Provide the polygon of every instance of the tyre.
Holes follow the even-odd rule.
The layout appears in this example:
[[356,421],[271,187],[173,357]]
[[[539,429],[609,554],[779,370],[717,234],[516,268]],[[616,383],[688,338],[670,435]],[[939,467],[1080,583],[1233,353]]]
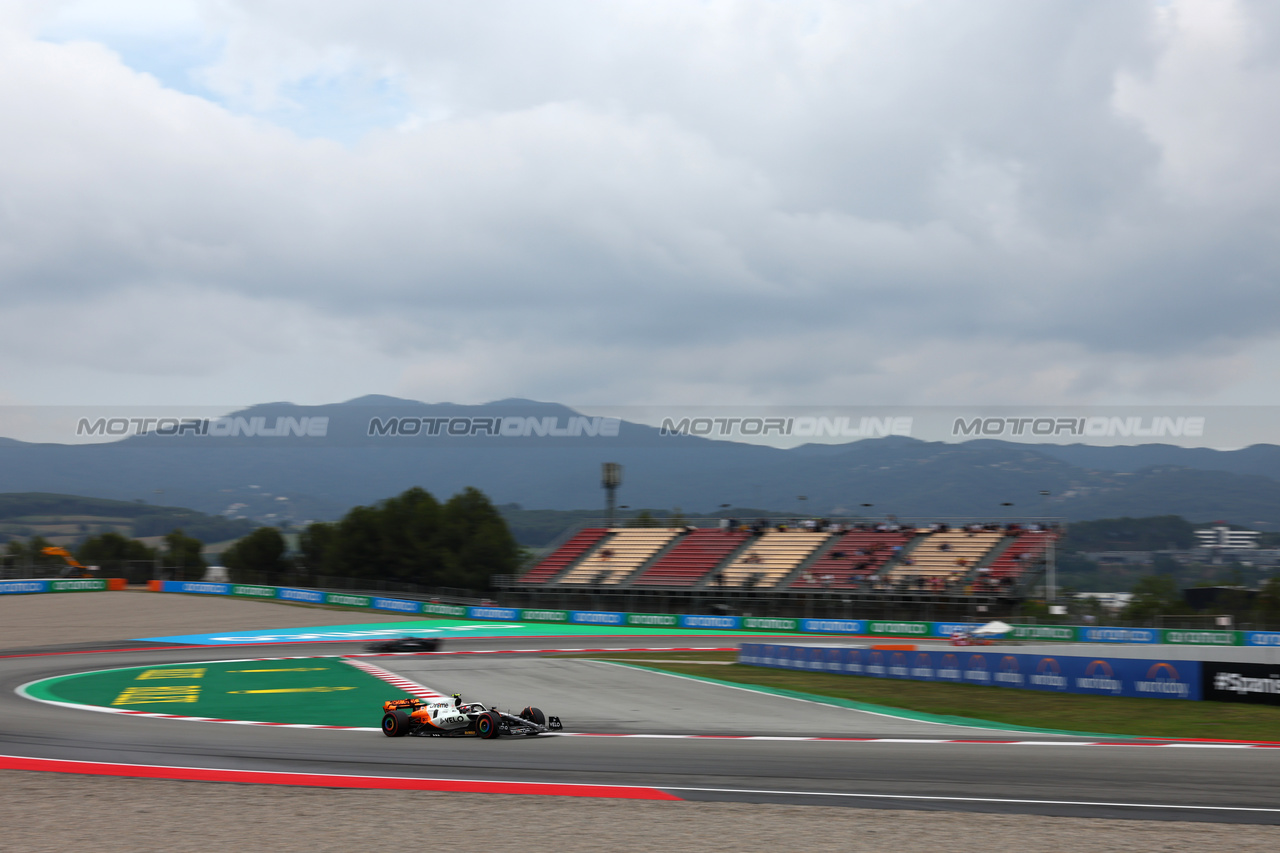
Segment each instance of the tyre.
[[382,721],[382,732],[388,737],[400,737],[405,736],[408,732],[410,724],[410,718],[408,714],[401,710],[394,710],[384,714]]
[[541,726],[546,725],[546,718],[543,712],[538,708],[530,706],[525,708],[520,714],[522,718]]
[[478,736],[485,739],[496,739],[499,735],[498,721],[492,713],[486,712],[480,715],[476,721],[476,731]]

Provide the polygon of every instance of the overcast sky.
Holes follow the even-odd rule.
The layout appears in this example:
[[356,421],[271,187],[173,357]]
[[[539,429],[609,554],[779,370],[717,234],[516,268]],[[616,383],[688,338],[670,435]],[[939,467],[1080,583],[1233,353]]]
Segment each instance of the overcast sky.
[[1280,2],[1168,2],[705,0],[483,2],[272,0],[65,2],[8,0],[0,19],[0,404],[237,404],[281,400],[319,404],[374,393],[467,404],[517,395],[572,404],[1150,404],[1280,402]]

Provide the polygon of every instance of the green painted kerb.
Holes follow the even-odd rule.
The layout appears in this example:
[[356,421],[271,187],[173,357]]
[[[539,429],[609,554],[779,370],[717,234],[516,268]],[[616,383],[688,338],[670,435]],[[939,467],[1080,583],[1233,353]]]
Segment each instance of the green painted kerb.
[[406,692],[332,657],[300,659],[190,663],[98,671],[46,679],[26,686],[24,690],[31,698],[116,709],[220,719],[297,724],[366,727],[379,727],[383,701],[408,697]]

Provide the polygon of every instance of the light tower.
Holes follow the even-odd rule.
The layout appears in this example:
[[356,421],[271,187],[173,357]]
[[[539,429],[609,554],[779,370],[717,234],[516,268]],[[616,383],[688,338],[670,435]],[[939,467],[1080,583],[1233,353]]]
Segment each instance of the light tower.
[[602,466],[602,485],[606,492],[606,506],[607,524],[611,529],[614,525],[616,493],[617,488],[621,485],[623,465],[613,462],[604,462]]

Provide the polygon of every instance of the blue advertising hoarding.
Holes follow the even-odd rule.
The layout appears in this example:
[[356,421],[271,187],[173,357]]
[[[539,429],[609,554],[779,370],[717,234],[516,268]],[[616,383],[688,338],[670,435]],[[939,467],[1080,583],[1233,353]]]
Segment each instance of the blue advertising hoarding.
[[19,594],[44,593],[49,591],[49,581],[43,580],[24,579],[18,580],[0,581],[0,594]]
[[1085,627],[1078,629],[1077,641],[1091,643],[1154,644],[1159,643],[1161,639],[1160,630],[1145,628]]
[[681,615],[678,621],[679,627],[683,628],[711,630],[738,630],[741,626],[741,618],[736,616],[704,615]]
[[581,624],[615,626],[622,626],[626,624],[626,618],[627,614],[616,612],[578,611],[570,611],[569,622],[576,624]]
[[1247,646],[1263,646],[1280,647],[1280,632],[1249,631],[1244,633],[1243,644]]
[[744,664],[790,669],[815,670],[876,677],[971,684],[1079,694],[1199,700],[1202,696],[1200,662],[1143,660],[1112,657],[1051,656],[962,650],[916,651],[756,644],[744,643],[738,660]]

